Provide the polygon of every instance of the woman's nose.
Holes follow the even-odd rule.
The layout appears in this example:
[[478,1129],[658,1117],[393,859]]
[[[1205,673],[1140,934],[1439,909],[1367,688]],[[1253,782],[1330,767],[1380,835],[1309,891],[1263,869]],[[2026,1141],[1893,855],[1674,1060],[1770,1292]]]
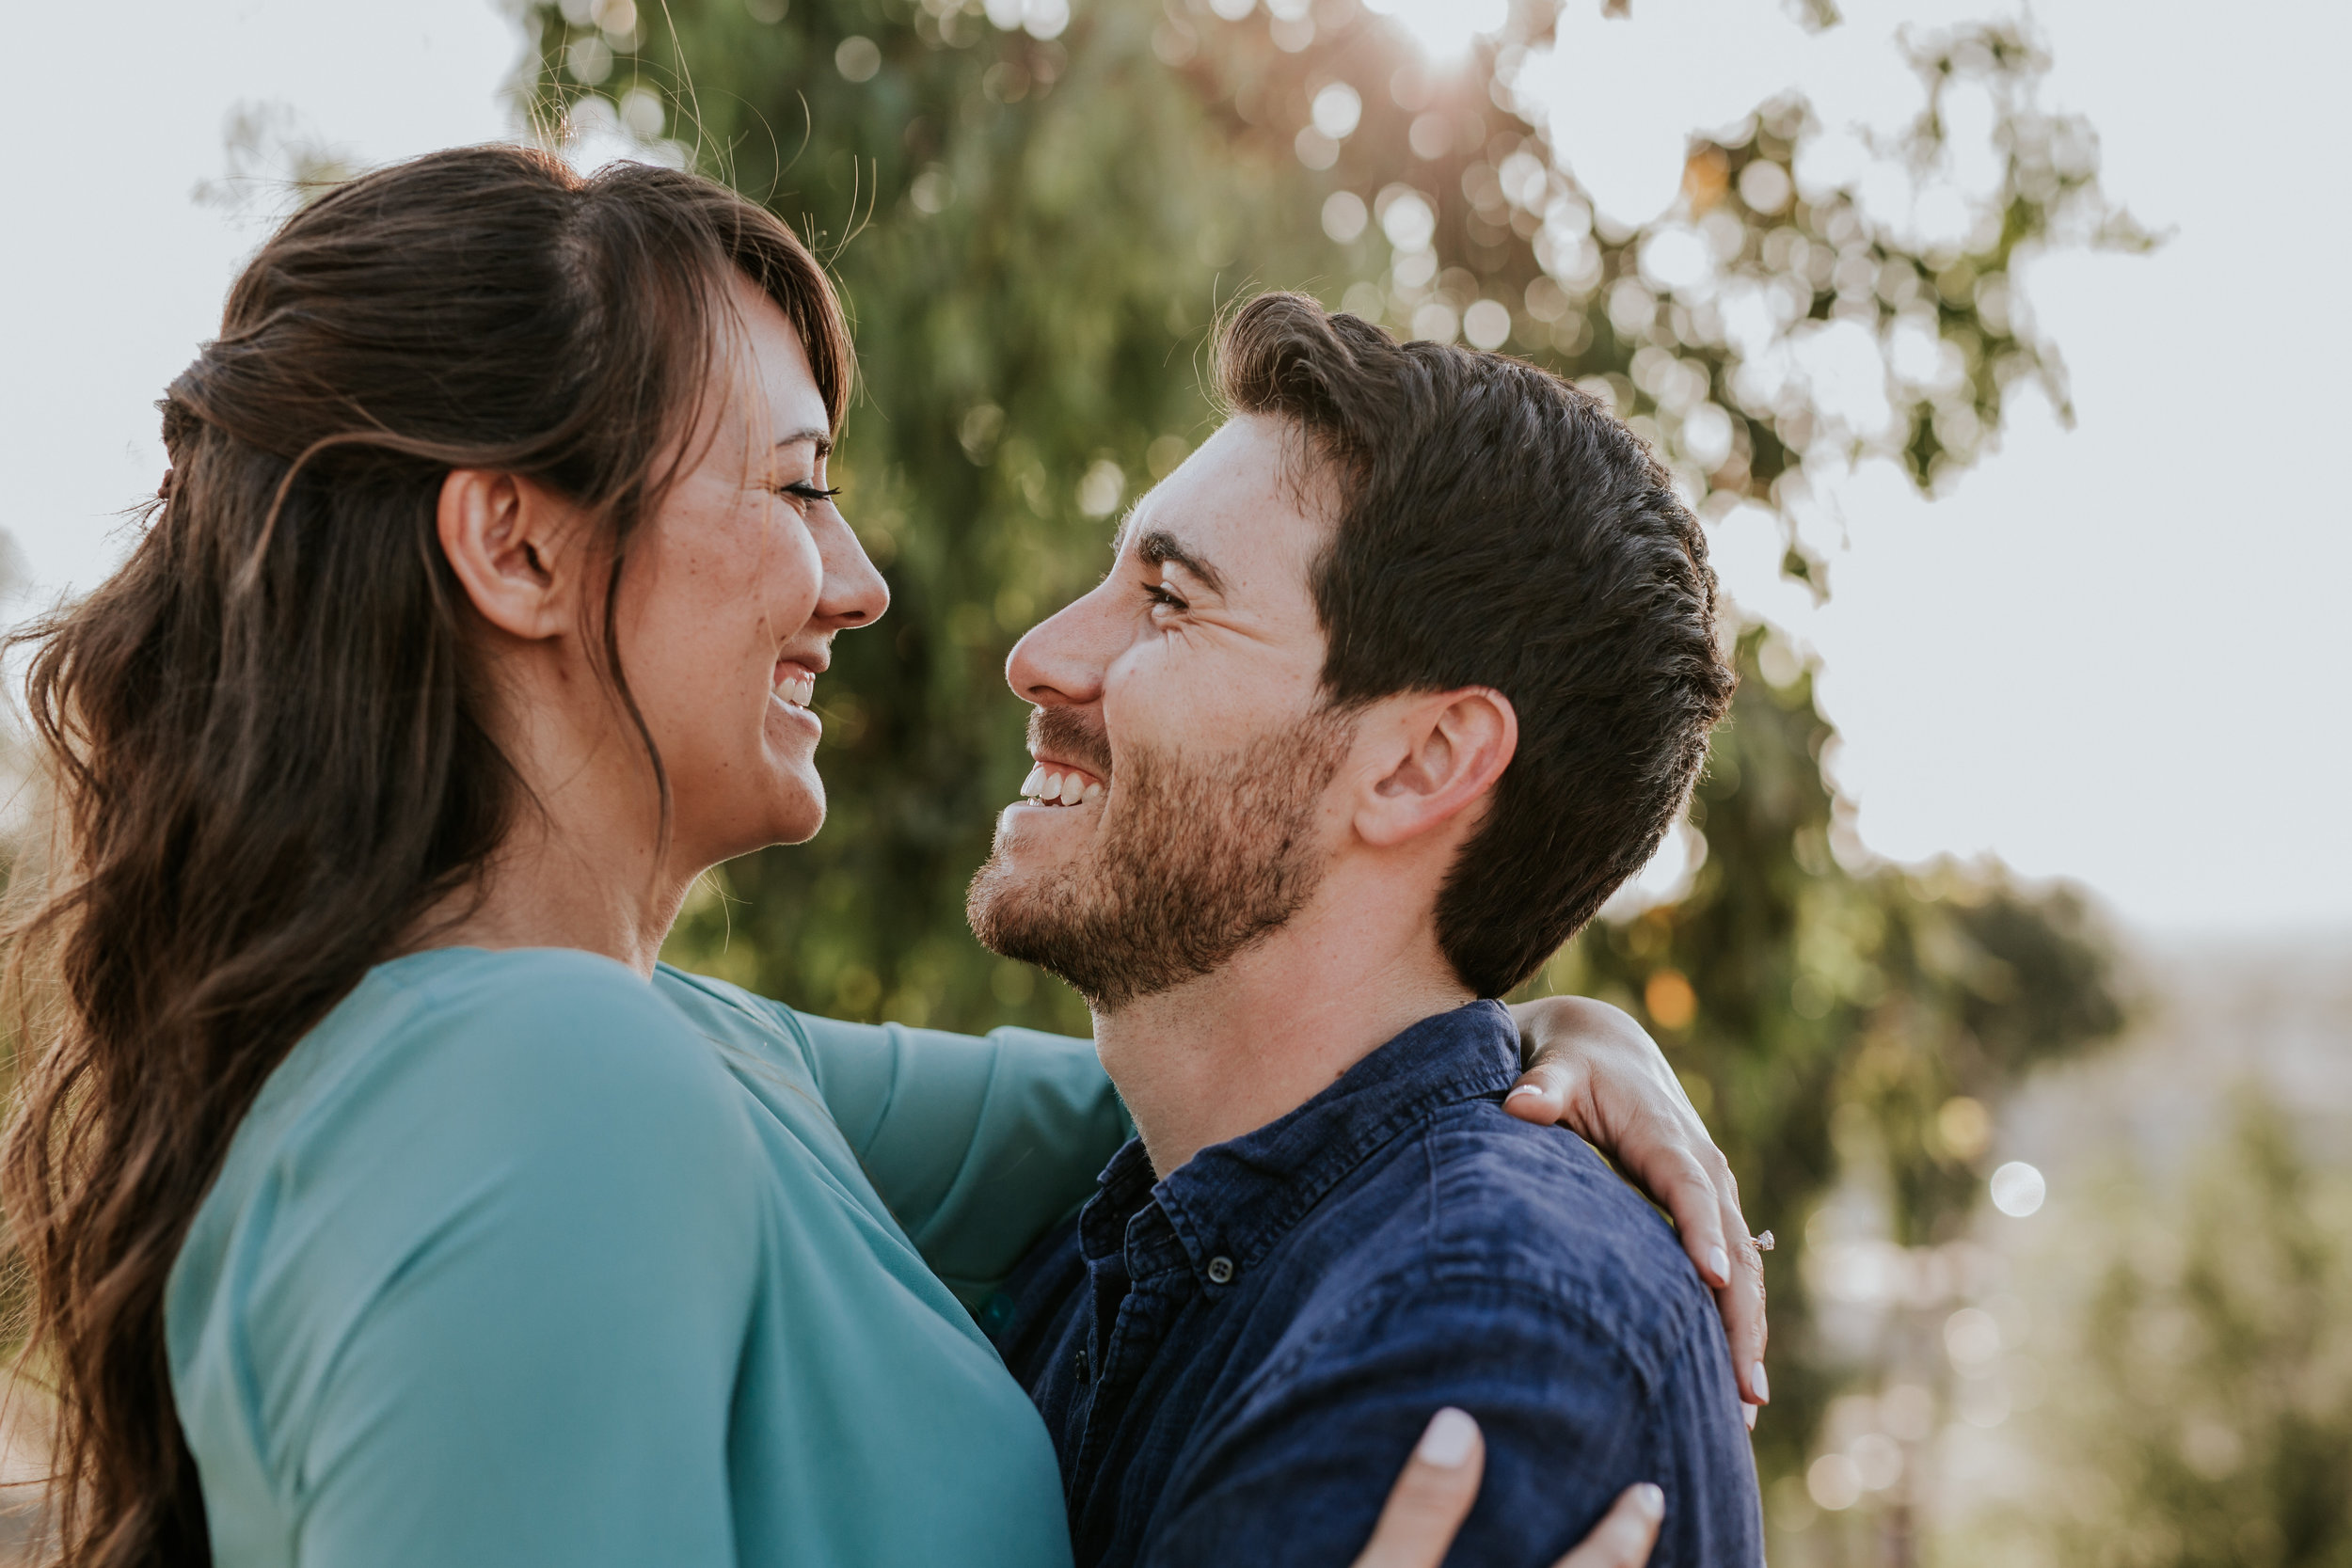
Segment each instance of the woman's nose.
[[886,610],[890,598],[888,587],[846,520],[834,507],[826,506],[824,524],[815,530],[824,577],[814,618],[838,629],[870,624]]

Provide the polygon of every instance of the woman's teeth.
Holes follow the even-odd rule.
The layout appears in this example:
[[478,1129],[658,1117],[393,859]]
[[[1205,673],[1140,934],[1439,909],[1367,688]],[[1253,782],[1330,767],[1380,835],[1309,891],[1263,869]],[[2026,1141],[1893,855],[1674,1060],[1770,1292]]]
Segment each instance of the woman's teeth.
[[1021,786],[1021,796],[1040,804],[1070,806],[1096,800],[1103,794],[1104,784],[1074,771],[1067,772],[1039,765],[1033,768]]
[[813,702],[815,673],[803,671],[783,677],[776,685],[774,694],[789,705],[805,708]]

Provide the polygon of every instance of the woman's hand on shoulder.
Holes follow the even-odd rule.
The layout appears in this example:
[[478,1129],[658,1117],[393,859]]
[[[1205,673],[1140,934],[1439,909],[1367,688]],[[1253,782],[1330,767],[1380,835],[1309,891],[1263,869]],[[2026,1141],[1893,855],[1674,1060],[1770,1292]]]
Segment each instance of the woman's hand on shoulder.
[[1756,1407],[1769,1401],[1763,1361],[1768,1334],[1760,1252],[1741,1214],[1736,1180],[1659,1047],[1633,1019],[1619,1008],[1582,997],[1554,997],[1511,1006],[1521,1035],[1528,1068],[1505,1100],[1506,1110],[1533,1123],[1565,1125],[1610,1156],[1643,1191],[1673,1215],[1686,1251],[1714,1291],[1724,1321],[1735,1374],[1752,1428]]
[[[1451,1407],[1437,1413],[1393,1486],[1371,1539],[1351,1568],[1438,1568],[1476,1498],[1483,1473],[1484,1440],[1472,1417]],[[1554,1568],[1645,1568],[1663,1516],[1663,1495],[1657,1486],[1643,1482],[1628,1488],[1582,1542],[1556,1563]]]

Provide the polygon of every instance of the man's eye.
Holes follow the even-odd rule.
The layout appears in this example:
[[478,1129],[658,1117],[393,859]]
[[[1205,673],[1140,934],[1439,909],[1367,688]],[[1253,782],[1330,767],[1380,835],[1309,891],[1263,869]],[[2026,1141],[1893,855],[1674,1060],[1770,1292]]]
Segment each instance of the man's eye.
[[1180,611],[1188,609],[1188,605],[1161,583],[1145,583],[1142,591],[1154,606],[1163,606]]

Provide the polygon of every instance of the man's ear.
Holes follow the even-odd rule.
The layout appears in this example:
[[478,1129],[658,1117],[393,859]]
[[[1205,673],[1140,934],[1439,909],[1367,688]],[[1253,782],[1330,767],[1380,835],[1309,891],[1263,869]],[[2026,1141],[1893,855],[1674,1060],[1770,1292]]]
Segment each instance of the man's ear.
[[1485,799],[1516,752],[1518,727],[1515,708],[1503,694],[1487,688],[1466,688],[1401,701],[1380,727],[1389,765],[1357,804],[1354,827],[1365,842],[1384,847],[1396,845],[1451,823]]
[[439,544],[468,598],[483,619],[510,635],[533,641],[557,636],[574,628],[579,530],[568,507],[545,489],[503,472],[459,468],[446,476],[437,500],[437,524]]

